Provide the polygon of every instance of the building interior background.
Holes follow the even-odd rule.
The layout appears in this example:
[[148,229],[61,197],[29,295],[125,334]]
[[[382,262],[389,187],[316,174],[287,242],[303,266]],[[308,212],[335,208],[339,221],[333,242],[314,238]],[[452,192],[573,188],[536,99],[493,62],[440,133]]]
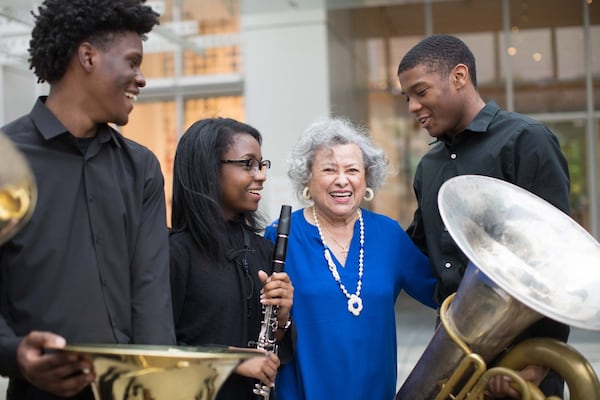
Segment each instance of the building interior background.
[[[188,126],[198,119],[219,116],[236,118],[257,127],[263,135],[263,157],[273,160],[260,206],[268,222],[278,216],[281,204],[301,205],[287,178],[287,155],[300,134],[312,121],[324,116],[343,116],[369,129],[375,143],[386,150],[394,173],[368,207],[397,219],[404,228],[410,223],[416,204],[411,182],[417,164],[432,140],[408,111],[396,77],[397,66],[404,53],[426,35],[434,33],[454,34],[464,40],[475,53],[479,88],[484,100],[495,100],[501,107],[531,116],[549,126],[558,137],[570,167],[572,217],[598,240],[600,233],[600,0],[147,0],[161,15],[161,23],[147,38],[142,69],[147,81],[127,125],[119,128],[123,134],[149,147],[159,158],[165,178],[165,195],[170,203],[173,159],[178,139]],[[0,126],[30,111],[36,96],[47,94],[48,86],[38,84],[27,64],[27,51],[32,22],[31,13],[42,0],[0,0]]]
[[[462,38],[471,48],[476,56],[479,87],[485,100],[494,100],[502,107],[532,116],[548,125],[558,136],[569,163],[572,181],[571,200],[573,218],[598,239],[600,232],[599,177],[600,29],[600,4],[591,0],[297,0],[154,0],[146,2],[161,14],[161,25],[148,36],[142,68],[147,80],[128,125],[120,128],[125,135],[148,146],[160,159],[166,181],[166,197],[170,199],[172,162],[178,138],[192,122],[205,117],[225,116],[243,120],[258,128],[264,135],[263,155],[273,160],[262,207],[268,219],[276,217],[281,203],[299,204],[286,179],[286,156],[300,133],[311,121],[326,115],[343,116],[369,129],[376,144],[386,149],[394,173],[369,207],[397,219],[404,227],[410,222],[415,206],[411,180],[417,163],[432,140],[407,111],[396,77],[397,66],[403,54],[424,36],[433,33],[449,33]],[[41,1],[0,0],[0,122],[7,122],[30,109],[33,98],[48,91],[44,85],[38,85],[27,65],[27,48],[32,21],[30,13]]]

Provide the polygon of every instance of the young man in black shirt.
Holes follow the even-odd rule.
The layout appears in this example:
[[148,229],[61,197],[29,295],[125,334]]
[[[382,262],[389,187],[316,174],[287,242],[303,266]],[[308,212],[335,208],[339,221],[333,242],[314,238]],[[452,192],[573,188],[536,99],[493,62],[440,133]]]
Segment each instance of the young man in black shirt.
[[[443,225],[438,208],[437,196],[442,183],[455,176],[469,174],[483,175],[502,179],[529,190],[568,214],[570,181],[567,163],[555,135],[546,127],[538,122],[519,114],[503,110],[493,101],[485,103],[478,91],[474,56],[466,45],[456,37],[445,35],[431,35],[415,45],[401,60],[398,70],[399,81],[410,111],[425,130],[435,139],[430,150],[419,163],[414,179],[414,189],[419,204],[407,232],[420,249],[429,256],[431,266],[438,279],[436,298],[441,303],[449,295],[457,290],[468,262]],[[563,395],[563,382],[558,376],[544,368],[529,366],[520,372],[524,378],[540,385],[546,395]],[[543,318],[525,331],[520,339],[531,336],[546,336],[566,341],[569,334],[569,327],[547,318]],[[509,386],[506,380],[498,380],[495,386],[489,387],[492,398],[507,396],[519,398],[517,393]]]
[[148,149],[124,137],[107,123],[126,125],[136,97],[146,82],[140,68],[143,56],[142,39],[159,22],[157,14],[140,0],[45,0],[37,10],[30,46],[30,65],[40,82],[49,82],[50,92],[36,101],[30,113],[1,128],[25,155],[33,171],[38,187],[38,202],[29,223],[0,249],[0,374],[10,377],[7,399],[51,399],[57,396],[74,396],[78,399],[93,398],[88,385],[95,378],[88,362],[57,353],[45,352],[45,347],[76,343],[107,343],[174,344],[169,281],[168,241],[165,212],[164,183],[158,160]]

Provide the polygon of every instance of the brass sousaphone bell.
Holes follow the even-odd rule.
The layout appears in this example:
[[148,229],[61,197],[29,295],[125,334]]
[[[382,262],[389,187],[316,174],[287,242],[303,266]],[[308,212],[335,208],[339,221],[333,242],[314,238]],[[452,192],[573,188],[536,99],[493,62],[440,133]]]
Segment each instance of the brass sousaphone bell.
[[457,293],[446,300],[439,311],[442,322],[416,365],[396,395],[396,400],[410,400],[481,399],[487,382],[494,374],[512,376],[524,398],[544,398],[539,389],[527,384],[514,372],[529,364],[541,365],[554,370],[565,379],[572,400],[600,399],[600,384],[593,369],[584,357],[569,345],[548,339],[526,341],[516,346],[498,365],[488,369],[488,365],[525,329],[544,316],[571,326],[589,330],[600,331],[600,244],[571,218],[547,202],[525,190],[504,181],[484,176],[466,175],[450,179],[439,189],[438,204],[443,222],[454,240],[470,261]]

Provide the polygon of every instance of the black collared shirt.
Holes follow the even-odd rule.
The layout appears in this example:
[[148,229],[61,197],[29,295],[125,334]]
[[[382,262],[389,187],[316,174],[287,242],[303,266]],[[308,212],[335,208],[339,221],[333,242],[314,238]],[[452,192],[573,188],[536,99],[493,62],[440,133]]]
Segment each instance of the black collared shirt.
[[95,138],[82,147],[45,105],[43,96],[35,104],[30,114],[19,118],[2,129],[24,153],[32,168],[38,187],[38,201],[31,219],[24,228],[0,248],[0,374],[13,375],[16,371],[15,352],[19,339],[32,330],[47,330],[63,335],[70,343],[116,343],[175,344],[170,297],[168,244],[164,195],[164,183],[158,160],[148,149],[124,137],[106,124],[100,125]]
[[[239,221],[234,220],[227,223],[227,233],[231,246],[224,261],[214,261],[207,257],[195,242],[188,231],[171,232],[170,239],[171,281],[173,304],[173,310],[177,340],[180,345],[226,345],[240,347],[256,347],[263,317],[263,308],[260,302],[260,295],[263,285],[258,276],[258,271],[262,270],[270,275],[273,271],[272,261],[273,243],[269,240],[257,235]],[[252,391],[256,380],[233,373],[227,378],[216,397],[217,400],[239,400],[256,398]],[[278,343],[278,354],[282,363],[288,362],[294,350],[292,334],[286,334],[284,339]]]
[[414,188],[418,203],[414,218],[407,231],[419,248],[429,256],[432,267],[439,280],[437,298],[440,302],[456,290],[466,267],[467,261],[444,227],[438,208],[437,197],[441,185],[452,177],[469,174],[483,175],[502,179],[521,187],[539,196],[569,214],[569,192],[570,182],[567,162],[561,151],[557,138],[547,127],[525,116],[500,109],[496,103],[490,101],[469,125],[451,141],[438,141],[419,163],[414,180]]

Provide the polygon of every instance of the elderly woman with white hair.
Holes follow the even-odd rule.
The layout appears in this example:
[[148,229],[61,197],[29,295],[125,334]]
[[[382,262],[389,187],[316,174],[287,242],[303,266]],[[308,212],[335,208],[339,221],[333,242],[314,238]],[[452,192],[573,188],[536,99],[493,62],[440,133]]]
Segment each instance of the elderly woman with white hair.
[[[434,294],[435,279],[426,258],[414,245],[396,220],[360,207],[363,201],[371,201],[388,176],[388,161],[384,152],[373,145],[367,133],[341,118],[332,118],[313,123],[302,135],[293,150],[288,173],[299,196],[309,205],[292,213],[285,268],[295,288],[291,317],[297,329],[297,345],[294,360],[280,369],[276,383],[276,398],[286,400],[307,399],[391,399],[395,396],[397,369],[397,356],[395,322],[395,302],[402,289],[426,306],[435,307]],[[275,241],[276,222],[266,229],[265,236]]]

